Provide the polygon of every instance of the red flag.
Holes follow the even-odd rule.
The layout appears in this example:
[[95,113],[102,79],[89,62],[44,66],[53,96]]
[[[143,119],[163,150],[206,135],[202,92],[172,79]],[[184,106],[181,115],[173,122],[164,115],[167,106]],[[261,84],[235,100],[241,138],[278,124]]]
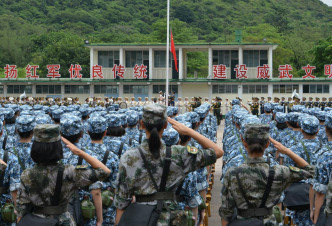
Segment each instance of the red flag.
[[175,60],[175,68],[178,73],[177,61],[177,57],[176,54],[175,45],[174,43],[172,31],[171,32],[171,51],[173,55],[173,59]]

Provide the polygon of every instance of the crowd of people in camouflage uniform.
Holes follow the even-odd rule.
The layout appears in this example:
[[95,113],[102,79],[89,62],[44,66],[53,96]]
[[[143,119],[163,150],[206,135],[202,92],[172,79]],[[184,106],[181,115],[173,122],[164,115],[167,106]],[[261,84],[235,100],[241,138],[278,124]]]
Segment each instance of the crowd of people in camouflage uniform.
[[[222,218],[229,221],[234,213],[233,209],[235,204],[237,209],[246,209],[248,206],[238,188],[234,189],[234,181],[230,182],[230,176],[234,170],[234,167],[241,167],[241,172],[247,173],[243,182],[248,190],[251,201],[257,201],[261,199],[266,184],[256,183],[263,176],[253,169],[251,164],[258,163],[269,162],[269,166],[277,167],[284,166],[291,170],[285,170],[279,178],[275,178],[272,188],[271,193],[276,192],[272,195],[273,199],[268,199],[266,206],[272,208],[277,208],[281,211],[272,211],[279,214],[279,223],[287,225],[292,223],[299,226],[312,225],[319,223],[325,219],[325,216],[331,214],[332,202],[332,180],[330,180],[332,166],[331,162],[332,122],[332,108],[324,106],[324,109],[318,106],[310,108],[303,104],[293,105],[286,114],[285,107],[278,103],[265,103],[259,117],[255,115],[237,99],[232,101],[232,110],[226,114],[225,125],[223,140],[223,148],[225,152],[223,159],[224,161],[223,171],[221,179],[222,183],[222,198],[220,212]],[[265,149],[265,154],[259,159],[249,158],[244,145],[245,130],[249,124],[257,124],[268,125],[268,131],[271,142],[269,146]],[[285,204],[285,193],[282,191],[289,185],[298,181],[303,185],[308,185],[307,198],[311,204],[306,207],[298,210],[288,210]],[[287,148],[294,153],[304,159],[307,163],[306,167],[296,168],[296,164],[291,157],[282,153],[280,147]],[[276,216],[270,213],[270,216],[265,216],[264,221],[265,225],[277,225]],[[256,138],[260,135],[258,130],[253,136]],[[284,216],[284,220],[280,217],[281,212]],[[268,167],[266,163],[264,168]]]
[[[81,104],[75,103],[71,98],[57,103],[52,98],[45,100],[31,100],[35,103],[26,103],[30,100],[20,100],[20,104],[10,103],[3,103],[0,110],[2,133],[1,140],[4,145],[0,153],[1,158],[6,159],[7,167],[4,171],[4,176],[2,186],[1,204],[3,205],[7,202],[13,202],[20,218],[24,215],[26,208],[19,191],[20,187],[20,176],[24,170],[33,168],[37,164],[31,159],[30,151],[34,141],[34,129],[37,125],[54,124],[60,126],[61,136],[65,138],[86,153],[104,163],[111,172],[110,176],[103,182],[99,181],[88,186],[80,189],[71,197],[71,203],[76,199],[83,200],[88,199],[94,202],[96,210],[96,216],[90,219],[79,220],[79,216],[73,216],[76,223],[80,225],[115,225],[116,208],[123,208],[123,201],[120,194],[116,194],[116,189],[124,184],[119,173],[120,158],[129,150],[145,144],[146,136],[145,131],[139,126],[143,116],[143,106],[138,106],[120,109],[118,104],[110,103],[106,105],[97,104],[98,100],[94,98],[91,103]],[[198,207],[205,203],[205,193],[208,186],[210,170],[209,166],[198,169],[189,173],[189,168],[180,173],[186,177],[179,187],[178,192],[182,199],[176,206],[171,207],[175,210],[192,210],[196,223],[200,222],[204,213],[204,208]],[[203,104],[198,107],[192,108],[187,113],[179,114],[179,107],[167,107],[167,116],[197,131],[216,144],[217,123],[216,118],[210,114],[210,104]],[[187,145],[200,150],[203,149],[196,140],[182,137],[169,123],[163,134],[162,139],[166,146],[181,145],[187,150]],[[62,164],[78,166],[88,164],[85,160],[81,160],[69,150],[63,142],[63,155]],[[107,207],[101,205],[97,198],[105,191],[110,191],[114,200],[113,204]],[[5,223],[3,219],[1,223],[10,225],[15,223]],[[64,218],[71,217],[65,213]],[[71,225],[70,221],[63,220]],[[203,157],[200,161],[206,161]],[[40,186],[40,190],[46,189]]]

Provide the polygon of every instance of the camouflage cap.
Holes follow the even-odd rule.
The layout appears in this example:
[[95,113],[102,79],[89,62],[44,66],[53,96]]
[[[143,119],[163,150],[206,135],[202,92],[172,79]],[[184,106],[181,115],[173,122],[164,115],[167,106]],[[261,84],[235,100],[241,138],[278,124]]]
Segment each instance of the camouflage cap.
[[50,116],[47,114],[39,114],[41,115],[37,115],[35,118],[35,122],[37,125],[40,124],[52,124],[52,120]]
[[171,107],[167,107],[167,116],[169,117],[173,116],[173,108]]
[[50,108],[50,110],[51,112],[59,108],[59,106],[57,105],[52,105]]
[[61,129],[61,133],[66,136],[72,136],[78,134],[82,131],[83,127],[82,120],[81,118],[72,114],[65,114],[65,116],[61,118],[60,123]]
[[178,114],[178,107],[173,107],[173,114]]
[[235,105],[240,105],[240,100],[238,99],[233,99],[232,102],[233,107]]
[[204,108],[200,107],[198,109],[197,107],[194,111],[198,114],[200,118],[204,118],[206,115],[206,110]]
[[15,113],[15,111],[14,110],[10,108],[5,108],[7,109],[4,109],[2,113],[4,117],[4,119],[10,119],[14,117]]
[[118,114],[121,120],[121,125],[123,126],[127,124],[127,115],[125,114]]
[[121,120],[121,116],[117,114],[111,114],[113,115],[108,114],[107,117],[107,123],[108,127],[120,127],[122,124]]
[[332,114],[331,113],[327,113],[329,114],[326,114],[325,122],[325,126],[329,128],[332,128]]
[[301,121],[300,125],[302,130],[307,133],[309,134],[313,134],[317,132],[319,127],[319,120],[314,116],[303,116],[305,117],[301,117]]
[[270,128],[269,125],[265,124],[257,123],[259,124],[254,123],[252,124],[246,124],[245,128],[244,137],[245,140],[250,139],[255,139],[253,138],[260,139],[269,139],[270,136],[269,133]]
[[139,118],[138,114],[134,111],[130,112],[127,116],[127,121],[129,126],[133,126],[137,124],[139,120]]
[[52,111],[52,118],[55,119],[60,119],[62,114],[65,112],[63,110],[59,108],[60,109],[54,109],[56,110]]
[[166,113],[167,109],[164,105],[156,104],[152,104],[145,106],[143,109],[143,114],[142,119],[144,123],[152,124],[156,124],[166,122],[167,117]]
[[115,107],[111,105],[112,106],[108,106],[107,109],[108,112],[113,111],[115,111]]
[[43,124],[41,125],[36,125],[34,129],[34,137],[35,141],[40,142],[46,143],[50,143],[58,141],[61,139],[60,132],[60,126],[55,124]]
[[20,115],[16,120],[15,126],[17,130],[18,131],[22,133],[32,131],[34,129],[35,125],[35,117],[30,115]]
[[276,122],[279,123],[286,123],[287,115],[287,114],[281,112],[277,112],[275,118]]
[[88,131],[94,133],[101,133],[105,131],[106,131],[107,127],[107,122],[105,118],[99,115],[100,116],[94,117],[92,117],[88,119],[88,125],[89,123]]
[[42,110],[47,113],[51,112],[50,111],[50,107],[48,106],[43,106]]
[[20,112],[20,116],[25,115],[31,115],[31,112],[28,110],[24,110]]
[[162,136],[162,140],[164,141],[167,146],[175,145],[178,144],[179,138],[179,134],[175,129],[171,128],[165,130]]
[[37,104],[33,106],[33,109],[36,110],[43,110],[43,105]]
[[316,115],[316,118],[317,116],[318,120],[323,121],[325,121],[326,117],[326,116],[328,113],[324,111],[318,111]]
[[190,119],[191,123],[197,123],[201,120],[200,119],[199,115],[195,112],[189,112]]
[[292,112],[299,112],[299,106],[301,105],[294,105],[292,108]]
[[250,116],[246,117],[242,120],[241,125],[240,131],[242,136],[244,137],[246,126],[248,124],[257,124],[261,123],[259,118],[258,118],[255,116]]
[[284,110],[284,107],[280,105],[276,105],[276,107],[275,105],[273,109],[275,114],[277,112],[282,112],[283,114]]
[[271,112],[272,108],[271,104],[269,103],[265,103],[264,106],[264,111]]
[[88,107],[81,107],[79,110],[82,116],[84,117],[88,116],[90,111]]
[[287,114],[287,121],[290,122],[298,122],[301,115],[300,113],[296,112],[291,112]]

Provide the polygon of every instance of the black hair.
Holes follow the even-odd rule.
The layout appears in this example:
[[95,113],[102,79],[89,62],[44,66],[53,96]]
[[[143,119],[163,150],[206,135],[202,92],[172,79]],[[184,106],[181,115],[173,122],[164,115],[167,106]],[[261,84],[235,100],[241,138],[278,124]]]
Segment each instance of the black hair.
[[283,129],[287,128],[287,124],[285,123],[278,123],[277,121],[276,126],[279,130],[283,130]]
[[305,132],[302,128],[302,132],[307,135],[312,136],[317,135],[317,132],[313,133],[309,133]]
[[60,123],[60,119],[58,119],[52,118],[55,123]]
[[154,159],[158,159],[160,156],[160,154],[161,140],[159,136],[159,132],[163,129],[166,123],[166,119],[156,124],[152,124],[146,123],[143,122],[145,127],[150,133],[150,138],[148,139],[149,149],[149,150],[152,155]]
[[297,122],[289,121],[287,122],[294,128],[299,128],[299,126]]
[[33,130],[25,132],[21,132],[17,130],[18,135],[19,133],[20,138],[28,138],[33,134]]
[[30,155],[32,159],[35,163],[48,164],[53,164],[57,162],[63,158],[63,150],[62,145],[60,139],[59,141],[48,143],[34,141],[31,148],[31,152]]
[[84,121],[88,119],[88,115],[84,116],[82,116],[82,120],[84,120]]
[[74,135],[68,136],[65,135],[61,133],[61,137],[62,136],[68,140],[72,143],[75,144],[73,143],[77,143],[82,136],[83,132],[82,131],[79,133]]
[[252,138],[247,139],[249,138],[245,139],[245,141],[248,145],[248,152],[253,153],[263,153],[267,144],[269,140],[270,139],[264,139]]
[[16,120],[16,117],[15,116],[9,119],[5,119],[4,122],[5,120],[5,124],[15,124]]
[[125,134],[125,130],[124,128],[120,126],[121,127],[109,127],[107,130],[107,134],[105,135],[110,136],[120,137],[123,136]]
[[103,138],[104,134],[104,132],[98,133],[94,133],[88,132],[89,136],[90,136],[91,140],[101,140]]
[[196,123],[192,123],[192,127],[194,131],[196,129],[198,124]]
[[186,135],[180,135],[180,145],[183,145],[188,142],[191,138],[190,136]]
[[128,124],[124,124],[126,125],[122,125],[122,129],[123,127],[124,129],[128,127]]
[[326,127],[326,132],[328,135],[332,135],[332,128],[330,127]]

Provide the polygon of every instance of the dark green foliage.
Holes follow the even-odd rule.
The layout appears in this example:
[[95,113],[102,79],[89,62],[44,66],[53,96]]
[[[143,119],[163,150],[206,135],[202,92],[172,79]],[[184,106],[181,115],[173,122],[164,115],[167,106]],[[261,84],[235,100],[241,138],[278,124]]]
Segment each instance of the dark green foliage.
[[[84,69],[83,75],[88,76],[89,52],[83,45],[83,40],[88,40],[92,43],[166,43],[166,0],[37,0],[1,0],[0,5],[0,69],[7,63],[25,67],[28,63],[41,65],[39,74],[46,75],[45,64],[61,63],[63,77],[68,76],[68,71],[70,64],[80,63]],[[287,63],[292,65],[296,72],[308,63],[315,63],[317,67],[321,67],[322,61],[317,52],[325,52],[323,43],[332,35],[332,9],[318,0],[175,0],[171,4],[171,25],[176,43],[215,43],[234,42],[236,29],[243,29],[243,42],[262,42],[265,37],[267,41],[280,44],[274,59],[274,74],[278,73],[278,65]],[[200,54],[193,53],[188,60],[188,71],[191,75],[195,70],[204,75],[206,69],[205,60],[206,53]]]

